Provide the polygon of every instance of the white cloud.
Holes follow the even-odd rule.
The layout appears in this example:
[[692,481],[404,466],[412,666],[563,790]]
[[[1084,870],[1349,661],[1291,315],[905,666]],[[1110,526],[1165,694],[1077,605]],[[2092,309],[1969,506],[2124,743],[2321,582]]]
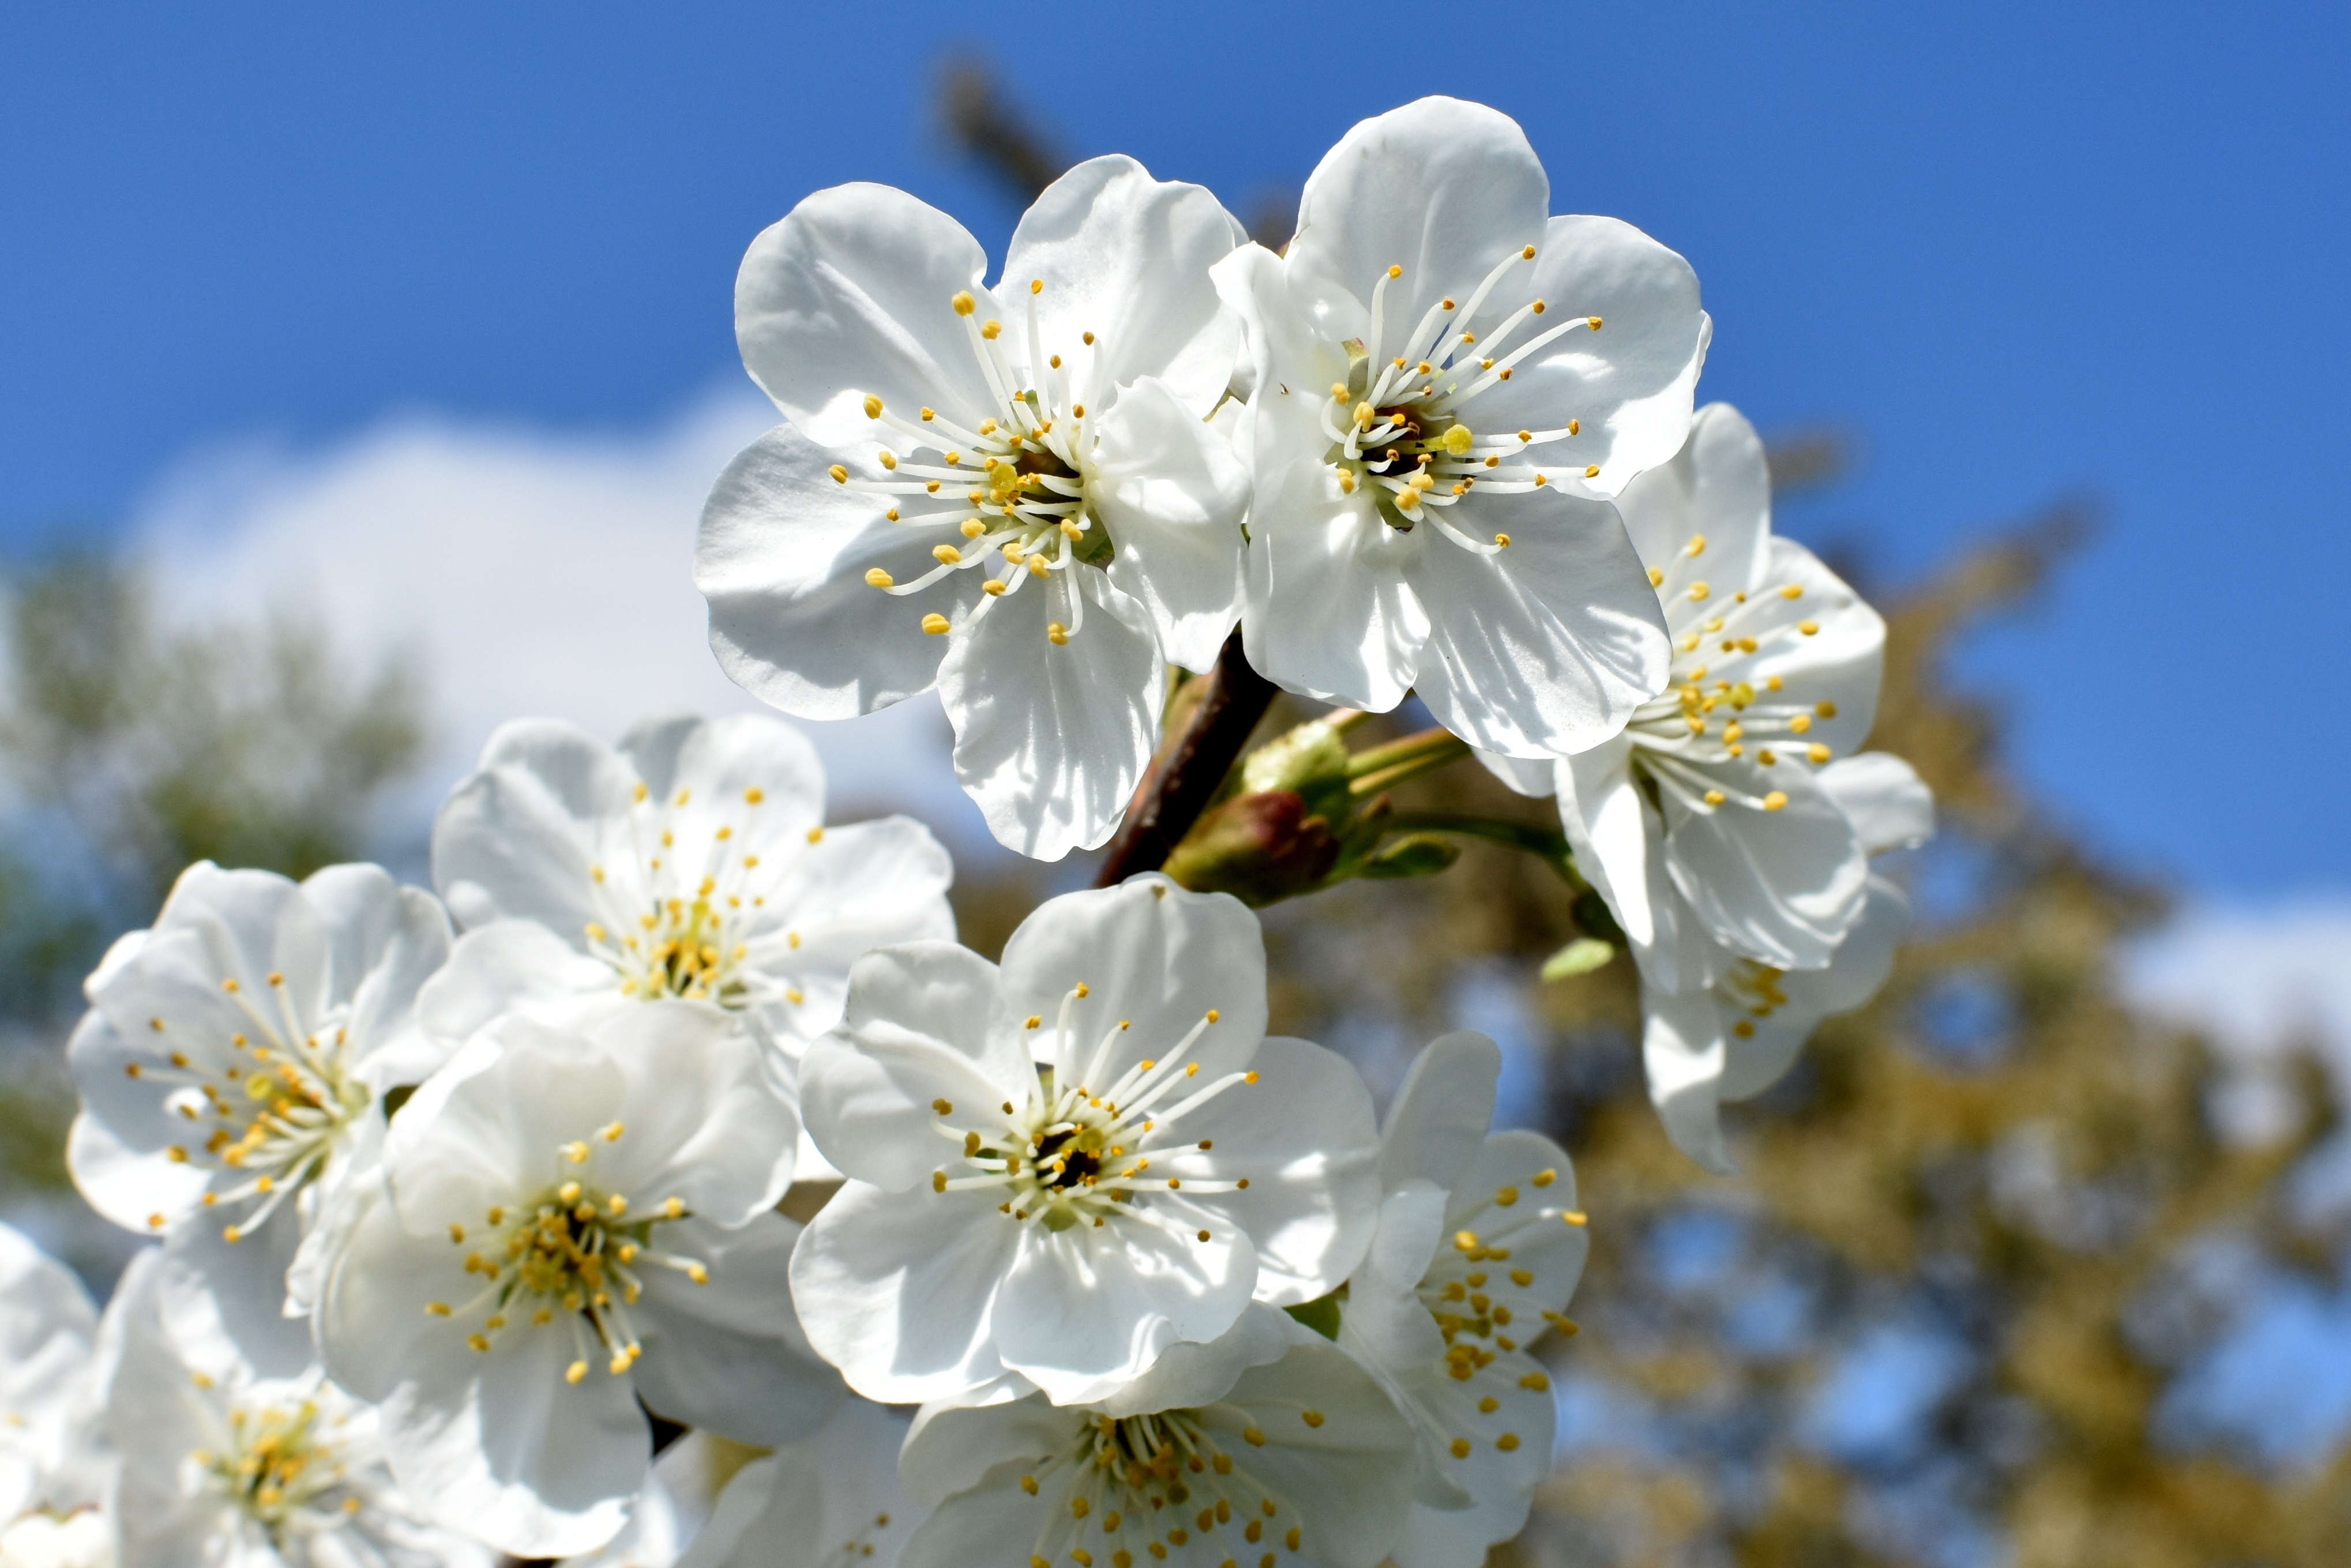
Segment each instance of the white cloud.
[[2202,1031],[2229,1069],[2228,1084],[2215,1108],[2225,1132],[2249,1142],[2263,1142],[2289,1131],[2302,1119],[2290,1065],[2304,1051],[2314,1052],[2332,1083],[2338,1104],[2351,1105],[2351,898],[2320,896],[2271,904],[2214,905],[2192,909],[2129,952],[2124,969],[2125,988],[2141,1008],[2153,1015]]
[[[693,545],[703,499],[713,478],[741,446],[775,421],[771,407],[747,390],[712,394],[655,429],[634,434],[564,434],[424,416],[399,417],[310,452],[256,446],[199,455],[172,471],[139,511],[133,535],[154,571],[167,614],[192,620],[248,617],[287,607],[320,621],[341,648],[362,653],[409,648],[423,659],[434,709],[434,743],[418,797],[401,803],[413,821],[465,773],[498,722],[525,714],[561,716],[609,738],[648,713],[751,711],[758,706],[721,674],[706,646],[705,605],[690,581]],[[922,698],[866,719],[806,727],[824,756],[836,801],[860,810],[909,810],[950,837],[961,852],[986,841],[985,828],[952,780],[946,727],[935,699]]]

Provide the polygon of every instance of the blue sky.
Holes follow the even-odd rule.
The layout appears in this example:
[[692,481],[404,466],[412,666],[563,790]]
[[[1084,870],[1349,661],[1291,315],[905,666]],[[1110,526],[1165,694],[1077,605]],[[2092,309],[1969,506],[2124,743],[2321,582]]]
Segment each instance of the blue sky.
[[2351,504],[2336,474],[2351,395],[2334,361],[2351,336],[2342,276],[2351,236],[2351,20],[2319,8],[1646,6],[1466,9],[1338,29],[1328,8],[1199,4],[1149,16],[967,9],[499,5],[12,8],[0,32],[0,537],[20,548],[65,526],[110,527],[188,453],[262,436],[300,450],[413,410],[566,431],[643,429],[732,376],[731,273],[748,237],[812,188],[854,177],[898,183],[959,214],[995,249],[1017,213],[942,147],[933,101],[943,59],[978,51],[1073,153],[1126,150],[1164,175],[1206,182],[1238,209],[1299,179],[1352,120],[1429,91],[1479,97],[1520,117],[1552,172],[1555,209],[1624,215],[1692,257],[1719,324],[1705,393],[1738,402],[1768,429],[1835,420],[1863,441],[1859,475],[1782,518],[1800,538],[1856,544],[1892,578],[1921,570],[1982,528],[2070,491],[2100,498],[2107,528],[2043,605],[1980,644],[1968,666],[2010,703],[2019,768],[2060,810],[2114,851],[2208,894],[2241,898],[2351,887],[2351,821],[2323,787],[2347,760],[2343,729],[2294,696],[2335,664],[2335,588],[2351,566]]

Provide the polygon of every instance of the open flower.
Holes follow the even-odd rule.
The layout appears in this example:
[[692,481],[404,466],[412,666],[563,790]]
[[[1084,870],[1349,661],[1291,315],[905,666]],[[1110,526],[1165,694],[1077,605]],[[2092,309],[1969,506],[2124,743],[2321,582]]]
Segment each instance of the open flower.
[[1260,1303],[1218,1342],[1173,1350],[1151,1373],[1097,1405],[1056,1407],[1041,1396],[978,1407],[932,1405],[919,1413],[901,1458],[901,1479],[910,1497],[935,1509],[901,1553],[901,1568],[943,1568],[977,1560],[1081,1568],[1134,1568],[1145,1560],[1181,1568],[1297,1563],[1370,1568],[1393,1548],[1411,1490],[1412,1429],[1381,1386],[1343,1350]]
[[1433,97],[1358,124],[1326,155],[1306,185],[1296,235],[1283,256],[1250,246],[1217,265],[1217,286],[1248,323],[1256,374],[1248,444],[1254,480],[1243,628],[1251,664],[1286,688],[1383,712],[1416,690],[1441,723],[1476,745],[1518,757],[1565,754],[1606,738],[1664,683],[1664,630],[1609,497],[1681,446],[1710,329],[1688,264],[1628,225],[1604,217],[1549,215],[1548,177],[1515,121],[1477,104]]
[[439,1038],[459,1042],[507,1009],[520,1007],[544,1018],[584,1021],[642,1002],[681,998],[722,1009],[789,1058],[839,1020],[850,963],[875,945],[953,935],[949,856],[924,827],[904,816],[827,828],[822,768],[808,739],[782,721],[752,714],[710,721],[682,716],[643,723],[613,748],[558,719],[510,721],[491,737],[477,771],[456,787],[435,821],[434,873],[465,934],[419,1003],[422,1021]]
[[99,1374],[105,1398],[105,1422],[122,1465],[111,1511],[120,1532],[119,1568],[177,1568],[193,1563],[232,1564],[238,1568],[488,1568],[494,1554],[455,1531],[434,1524],[383,1466],[374,1414],[308,1367],[291,1372],[254,1365],[216,1315],[214,1297],[169,1249],[146,1251],[131,1262],[109,1309]]
[[449,923],[435,899],[371,865],[331,866],[298,883],[270,872],[225,870],[200,862],[182,873],[153,927],[121,937],[85,984],[91,1009],[73,1035],[68,1057],[83,1104],[70,1137],[68,1160],[79,1190],[107,1218],[137,1230],[160,1233],[202,1213],[233,1243],[259,1229],[293,1199],[288,1218],[308,1225],[329,1185],[349,1175],[381,1124],[378,1097],[386,1087],[418,1082],[441,1058],[413,1025],[415,994],[449,952]]
[[[1932,832],[1932,800],[1907,764],[1883,753],[1852,757],[1872,727],[1883,669],[1884,621],[1806,549],[1770,533],[1770,477],[1760,439],[1737,410],[1718,402],[1698,412],[1683,451],[1627,486],[1619,503],[1675,637],[1672,688],[1644,706],[1621,736],[1544,769],[1489,758],[1498,773],[1529,794],[1555,789],[1579,867],[1606,900],[1632,946],[1653,1024],[1662,998],[1737,999],[1731,1038],[1748,1040],[1776,1009],[1780,976],[1826,970],[1875,904],[1866,861],[1872,851],[1921,841]],[[1702,1047],[1717,1034],[1686,1009],[1673,1029],[1649,1031],[1650,1085],[1678,1145],[1712,1168],[1728,1169],[1712,1108],[1726,1055]]]
[[923,1513],[908,1502],[898,1483],[898,1459],[908,1421],[864,1400],[850,1397],[823,1427],[738,1469],[719,1495],[707,1523],[697,1532],[679,1568],[895,1568],[902,1549]]
[[639,1400],[662,1415],[747,1442],[781,1442],[825,1417],[839,1395],[839,1380],[805,1354],[791,1312],[785,1270],[798,1228],[771,1211],[788,1184],[794,1130],[768,1055],[716,1011],[674,1001],[628,1009],[575,1033],[510,1016],[476,1039],[403,1105],[385,1139],[382,1184],[355,1203],[326,1271],[315,1326],[330,1375],[381,1406],[386,1449],[402,1483],[442,1518],[518,1555],[587,1552],[613,1537],[648,1472],[650,1437]]
[[98,1500],[103,1490],[104,1469],[87,1424],[90,1401],[89,1371],[99,1317],[78,1279],[12,1227],[0,1224],[0,1527],[34,1509],[61,1511]]
[[1525,1348],[1550,1327],[1568,1325],[1562,1314],[1580,1276],[1589,1247],[1568,1156],[1550,1140],[1530,1131],[1489,1132],[1501,1054],[1487,1037],[1464,1032],[1438,1039],[1419,1056],[1390,1111],[1382,1142],[1384,1197],[1377,1237],[1349,1287],[1338,1342],[1370,1368],[1414,1423],[1418,1467],[1413,1505],[1392,1554],[1401,1568],[1478,1568],[1492,1544],[1517,1535],[1550,1464],[1556,1417],[1548,1372]]
[[789,420],[745,451],[718,481],[704,517],[695,581],[710,601],[712,645],[727,674],[774,706],[806,718],[841,718],[872,711],[937,685],[956,736],[956,769],[999,840],[1040,859],[1100,843],[1114,828],[1155,741],[1165,660],[1206,670],[1236,618],[1246,477],[1224,426],[1205,423],[1231,382],[1239,329],[1220,306],[1207,269],[1244,237],[1239,225],[1199,186],[1155,181],[1134,160],[1112,155],[1080,163],[1044,192],[1016,229],[997,288],[984,286],[985,253],[956,222],[897,189],[857,183],[814,193],[753,243],[737,283],[737,330],[746,366]]
[[804,1108],[815,1144],[851,1179],[810,1224],[792,1261],[792,1286],[811,1341],[862,1394],[890,1404],[1042,1388],[1057,1404],[1089,1400],[1145,1371],[1171,1345],[1217,1339],[1252,1300],[1301,1304],[1332,1290],[1363,1255],[1377,1205],[1376,1134],[1367,1091],[1343,1059],[1306,1041],[1268,1036],[1263,944],[1256,916],[1228,894],[1191,894],[1156,874],[1047,902],[1008,941],[1001,969],[952,943],[914,944],[870,954],[853,968],[843,1027],[810,1048],[803,1065]]

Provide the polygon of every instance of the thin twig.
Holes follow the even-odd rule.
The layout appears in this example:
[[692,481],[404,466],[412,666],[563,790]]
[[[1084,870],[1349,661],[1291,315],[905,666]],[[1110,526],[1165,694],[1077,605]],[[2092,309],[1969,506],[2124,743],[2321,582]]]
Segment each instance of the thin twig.
[[1158,869],[1213,799],[1278,689],[1249,665],[1238,630],[1227,639],[1213,670],[1201,678],[1209,684],[1181,729],[1162,747],[1144,774],[1097,876],[1095,886],[1112,887],[1138,873]]

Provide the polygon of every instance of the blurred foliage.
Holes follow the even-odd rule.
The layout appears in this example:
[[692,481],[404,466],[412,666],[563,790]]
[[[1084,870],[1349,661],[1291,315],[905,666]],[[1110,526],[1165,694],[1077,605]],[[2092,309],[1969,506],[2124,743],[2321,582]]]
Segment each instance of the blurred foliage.
[[304,876],[322,866],[367,855],[383,792],[419,759],[424,736],[423,692],[412,666],[397,657],[354,674],[321,627],[292,617],[191,629],[164,625],[137,570],[117,557],[86,551],[59,554],[19,570],[5,586],[5,689],[0,699],[0,1021],[11,1048],[0,1052],[0,1166],[11,1190],[64,1186],[63,1130],[74,1106],[57,1047],[78,1006],[78,984],[114,934],[148,923],[183,867],[199,859]]

